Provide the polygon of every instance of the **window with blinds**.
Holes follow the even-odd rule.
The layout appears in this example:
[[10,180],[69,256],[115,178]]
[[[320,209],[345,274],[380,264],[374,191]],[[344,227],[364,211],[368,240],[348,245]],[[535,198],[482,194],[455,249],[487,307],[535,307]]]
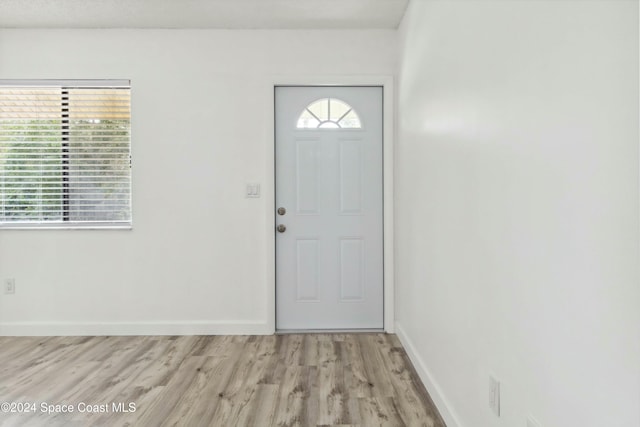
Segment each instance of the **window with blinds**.
[[130,95],[130,81],[12,81],[0,80],[0,227],[131,227]]

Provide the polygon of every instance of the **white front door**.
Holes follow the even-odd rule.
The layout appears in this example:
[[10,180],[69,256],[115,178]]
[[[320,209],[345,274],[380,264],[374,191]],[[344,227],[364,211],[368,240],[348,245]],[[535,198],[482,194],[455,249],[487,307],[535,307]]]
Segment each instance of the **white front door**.
[[278,330],[383,329],[383,202],[382,87],[290,87],[275,87],[276,170],[276,325]]

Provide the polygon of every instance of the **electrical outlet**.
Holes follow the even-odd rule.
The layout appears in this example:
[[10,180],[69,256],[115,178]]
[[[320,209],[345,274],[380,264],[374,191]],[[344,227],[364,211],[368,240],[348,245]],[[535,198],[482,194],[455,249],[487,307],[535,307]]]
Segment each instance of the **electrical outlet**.
[[541,427],[540,423],[534,418],[532,416],[528,416],[527,418],[527,422],[526,426],[529,427]]
[[7,294],[15,294],[15,279],[11,278],[9,278],[4,280],[4,293]]
[[495,415],[499,417],[500,415],[500,382],[494,377],[490,375],[489,382],[489,406]]

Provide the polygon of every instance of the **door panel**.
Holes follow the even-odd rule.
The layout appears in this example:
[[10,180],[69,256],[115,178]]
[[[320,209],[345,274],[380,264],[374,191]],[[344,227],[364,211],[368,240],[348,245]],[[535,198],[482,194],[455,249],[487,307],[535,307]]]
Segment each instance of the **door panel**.
[[344,238],[340,240],[340,280],[341,302],[352,301],[361,301],[365,300],[364,293],[364,240],[360,238]]
[[297,289],[296,295],[297,297],[296,302],[318,302],[318,272],[319,268],[318,263],[318,239],[298,239],[296,242],[296,263],[295,268],[297,273],[295,285]]
[[361,144],[361,140],[342,140],[340,143],[340,214],[362,214],[362,164],[363,158]]
[[329,329],[383,329],[382,146],[382,87],[276,87],[276,208],[283,207],[286,211],[285,215],[276,214],[276,225],[286,225],[285,232],[276,232],[276,327],[280,330]]
[[295,185],[296,183],[296,202],[298,214],[318,214],[319,197],[320,189],[320,180],[318,174],[318,140],[300,139],[296,138],[295,142],[296,158],[295,168],[296,172]]

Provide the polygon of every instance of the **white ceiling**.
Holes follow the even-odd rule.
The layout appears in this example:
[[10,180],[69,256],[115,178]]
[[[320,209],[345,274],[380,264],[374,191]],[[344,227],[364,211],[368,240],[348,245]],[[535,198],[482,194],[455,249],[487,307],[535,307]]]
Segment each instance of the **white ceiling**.
[[397,28],[403,16],[409,0],[0,0],[0,28],[204,28],[227,29],[393,29]]

